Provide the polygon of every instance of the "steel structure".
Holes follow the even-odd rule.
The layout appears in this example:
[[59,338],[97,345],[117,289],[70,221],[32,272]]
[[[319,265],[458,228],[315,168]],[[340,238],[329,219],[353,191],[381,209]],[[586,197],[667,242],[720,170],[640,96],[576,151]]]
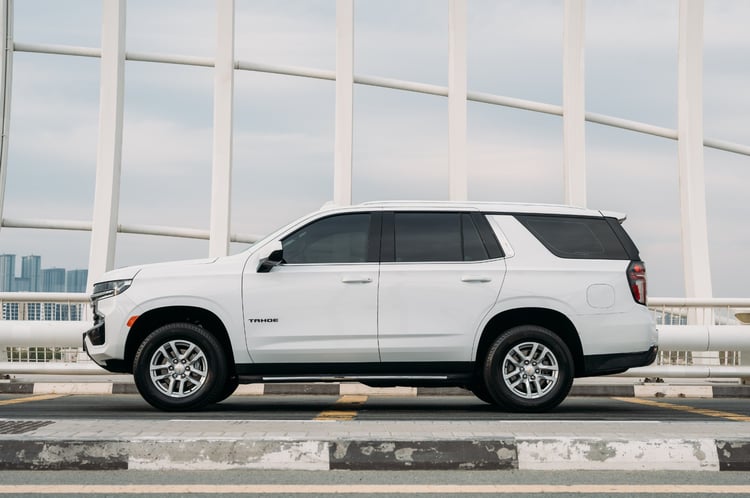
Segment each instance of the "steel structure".
[[[232,160],[233,84],[236,71],[255,71],[335,81],[335,133],[333,178],[335,203],[348,204],[352,198],[353,85],[366,85],[448,97],[449,165],[449,195],[454,201],[468,198],[466,145],[467,101],[503,106],[561,116],[563,121],[563,168],[565,203],[584,206],[586,202],[585,122],[591,122],[678,141],[683,265],[687,296],[708,298],[712,295],[706,216],[703,147],[709,147],[750,156],[750,146],[703,137],[702,100],[703,0],[679,0],[678,125],[677,130],[586,112],[584,94],[585,0],[564,0],[563,77],[563,106],[469,91],[467,87],[467,0],[448,0],[449,70],[447,87],[353,73],[354,0],[336,0],[336,69],[332,71],[312,68],[262,64],[234,59],[234,0],[216,0],[217,50],[214,58],[131,52],[125,46],[126,0],[102,0],[102,48],[31,44],[13,40],[13,0],[0,0],[0,55],[0,227],[90,230],[89,284],[113,266],[117,232],[208,239],[210,256],[226,255],[230,241],[253,242],[257,235],[230,234]],[[118,216],[122,138],[124,75],[126,60],[214,67],[214,120],[210,230],[119,224]],[[101,58],[99,129],[93,220],[11,219],[3,217],[9,126],[13,56],[15,51]]]

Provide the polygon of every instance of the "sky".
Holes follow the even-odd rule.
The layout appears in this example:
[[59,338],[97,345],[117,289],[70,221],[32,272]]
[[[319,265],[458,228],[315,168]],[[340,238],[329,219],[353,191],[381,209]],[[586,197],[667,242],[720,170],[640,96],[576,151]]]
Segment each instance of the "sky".
[[[334,82],[252,72],[235,72],[232,232],[260,235],[318,208],[333,197]],[[12,219],[91,220],[93,206],[99,93],[99,59],[16,52],[14,57],[10,139],[4,218]],[[126,65],[120,223],[209,229],[213,69],[128,61]],[[677,126],[678,0],[587,0],[585,66],[587,111],[673,128]],[[647,264],[651,297],[684,296],[680,239],[677,142],[589,123],[585,127],[588,207],[628,213],[627,227]],[[447,98],[357,85],[354,89],[353,202],[384,199],[448,199]],[[561,105],[562,101],[563,0],[468,0],[468,90]],[[469,199],[563,203],[561,117],[468,102]],[[448,2],[444,0],[355,0],[354,74],[373,75],[448,86]],[[235,57],[241,61],[335,69],[335,0],[236,0]],[[743,0],[706,0],[704,23],[704,136],[750,145],[750,30],[750,2]],[[705,148],[706,193],[714,296],[748,298],[750,277],[746,256],[750,243],[748,190],[750,157]],[[216,43],[214,2],[203,0],[128,0],[126,50],[213,57]],[[100,47],[101,1],[97,0],[24,0],[15,2],[14,36],[15,42]],[[1,228],[0,253],[41,254],[44,267],[86,268],[91,236],[86,232]],[[119,233],[115,266],[207,256],[207,241]],[[233,253],[246,248],[245,244],[232,244]]]

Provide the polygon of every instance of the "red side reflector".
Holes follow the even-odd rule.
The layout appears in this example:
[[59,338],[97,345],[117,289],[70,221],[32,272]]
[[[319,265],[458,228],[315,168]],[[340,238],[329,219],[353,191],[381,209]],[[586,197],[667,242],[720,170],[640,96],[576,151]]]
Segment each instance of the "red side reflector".
[[133,326],[133,325],[139,317],[139,316],[135,315],[137,316],[132,316],[128,319],[127,324],[126,324],[129,328]]

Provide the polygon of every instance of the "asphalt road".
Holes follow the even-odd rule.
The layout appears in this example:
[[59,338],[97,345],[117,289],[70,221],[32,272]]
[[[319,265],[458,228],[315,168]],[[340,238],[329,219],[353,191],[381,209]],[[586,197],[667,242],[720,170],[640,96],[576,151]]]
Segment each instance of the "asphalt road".
[[[739,398],[702,399],[698,398],[634,398],[570,397],[552,412],[540,414],[519,414],[500,411],[470,396],[379,397],[371,396],[348,403],[339,396],[282,396],[266,395],[262,396],[234,396],[219,404],[199,412],[180,413],[180,419],[205,419],[207,415],[216,420],[313,420],[328,413],[345,412],[346,420],[397,421],[409,420],[442,421],[534,420],[607,421],[710,421],[717,422],[750,421],[750,400]],[[49,399],[32,395],[0,394],[0,418],[47,419],[173,419],[175,414],[156,410],[136,395],[65,395]]]
[[119,471],[103,472],[0,472],[0,492],[4,496],[26,496],[33,492],[45,496],[130,496],[137,494],[154,496],[183,495],[188,492],[206,496],[270,495],[277,496],[325,496],[333,494],[340,496],[509,496],[540,497],[637,496],[641,497],[728,496],[749,496],[750,480],[746,473],[674,472],[598,472],[484,471],[441,471],[371,472],[338,471],[318,472],[280,471],[244,471],[199,471],[181,472]]

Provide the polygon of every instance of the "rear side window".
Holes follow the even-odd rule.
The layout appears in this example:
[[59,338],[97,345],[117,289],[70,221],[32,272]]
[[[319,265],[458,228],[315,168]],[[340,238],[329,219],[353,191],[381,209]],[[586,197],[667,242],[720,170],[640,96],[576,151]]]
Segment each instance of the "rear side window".
[[411,212],[407,213],[396,213],[394,218],[395,246],[395,262],[427,262],[476,261],[488,259],[488,254],[477,228],[468,213],[442,213],[436,212],[428,213]]
[[572,259],[589,259],[630,260],[629,255],[613,230],[604,218],[594,218],[559,216],[521,215],[516,215],[517,219],[551,252],[558,257]]

